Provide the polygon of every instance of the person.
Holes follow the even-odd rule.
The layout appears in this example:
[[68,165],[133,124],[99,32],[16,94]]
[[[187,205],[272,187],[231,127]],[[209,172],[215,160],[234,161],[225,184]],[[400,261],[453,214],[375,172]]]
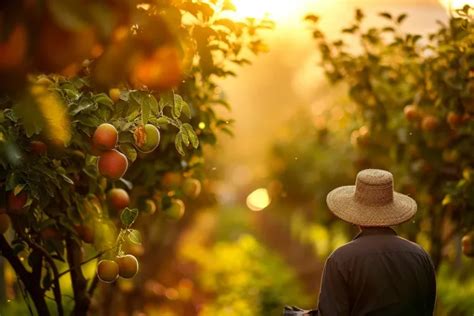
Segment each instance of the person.
[[360,233],[350,242],[335,250],[328,258],[324,266],[318,305],[318,314],[322,316],[379,316],[415,316],[433,315],[436,293],[435,271],[430,256],[417,244],[400,237],[391,227],[410,220],[417,211],[417,203],[408,196],[394,191],[393,176],[388,170],[368,169],[358,173],[355,185],[336,188],[329,193],[326,200],[329,208],[340,219],[360,227]]

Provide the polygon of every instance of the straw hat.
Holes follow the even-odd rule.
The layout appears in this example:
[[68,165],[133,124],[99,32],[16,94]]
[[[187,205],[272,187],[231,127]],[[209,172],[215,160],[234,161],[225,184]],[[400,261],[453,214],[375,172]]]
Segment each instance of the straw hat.
[[350,223],[363,226],[390,226],[402,223],[413,217],[417,210],[417,204],[413,199],[406,195],[400,193],[394,192],[393,185],[393,175],[388,171],[377,169],[366,169],[358,173],[355,186],[344,186],[334,189],[328,194],[326,199],[329,209],[338,217]]

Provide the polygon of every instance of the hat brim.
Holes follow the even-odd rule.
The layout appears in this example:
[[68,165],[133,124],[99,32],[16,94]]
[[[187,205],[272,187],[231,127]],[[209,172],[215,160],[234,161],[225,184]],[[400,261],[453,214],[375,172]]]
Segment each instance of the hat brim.
[[333,190],[327,195],[326,201],[329,208],[336,216],[345,221],[354,224],[362,226],[392,226],[400,224],[407,221],[413,217],[417,210],[417,204],[411,197],[394,191],[393,201],[387,204],[379,206],[371,206],[363,204],[357,201],[354,196],[355,190],[355,185],[339,187]]

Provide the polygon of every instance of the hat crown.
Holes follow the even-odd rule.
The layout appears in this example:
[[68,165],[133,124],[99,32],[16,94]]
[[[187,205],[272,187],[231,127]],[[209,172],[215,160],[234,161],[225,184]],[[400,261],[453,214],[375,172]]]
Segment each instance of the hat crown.
[[367,169],[359,172],[356,179],[356,184],[355,197],[361,204],[378,206],[387,204],[393,201],[393,175],[388,171],[377,169]]

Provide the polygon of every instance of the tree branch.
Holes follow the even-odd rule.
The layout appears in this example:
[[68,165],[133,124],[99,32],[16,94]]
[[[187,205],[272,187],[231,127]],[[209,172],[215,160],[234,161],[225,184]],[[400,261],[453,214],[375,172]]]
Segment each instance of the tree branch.
[[70,269],[71,280],[72,284],[75,302],[74,308],[71,315],[80,316],[86,316],[89,308],[90,302],[90,298],[87,293],[87,281],[84,276],[81,267],[81,255],[82,257],[80,246],[69,234],[66,237],[67,259]]
[[33,282],[32,273],[28,272],[20,260],[15,254],[13,250],[3,235],[4,234],[0,234],[0,249],[2,256],[6,258],[25,287],[27,291],[31,297],[35,305],[37,311],[39,315],[50,315],[49,311],[44,298],[44,294],[41,288],[39,283]]
[[[90,258],[86,260],[81,262],[80,264],[81,266],[90,262],[100,257],[105,253],[108,251],[109,251],[116,247],[113,247],[107,250],[102,251]],[[58,278],[59,278],[71,272],[71,269],[68,269],[58,274]]]
[[[63,316],[64,312],[62,304],[60,284],[58,278],[58,270],[53,258],[50,255],[47,250],[30,238],[19,229],[18,231],[20,235],[29,245],[33,249],[40,255],[45,258],[52,270],[54,276],[53,283],[54,284],[53,291],[54,296],[57,307],[58,315]],[[40,284],[40,280],[38,280],[38,284]]]
[[89,287],[88,291],[87,291],[89,296],[92,297],[94,293],[94,292],[97,287],[99,280],[97,274],[96,274],[93,279]]

